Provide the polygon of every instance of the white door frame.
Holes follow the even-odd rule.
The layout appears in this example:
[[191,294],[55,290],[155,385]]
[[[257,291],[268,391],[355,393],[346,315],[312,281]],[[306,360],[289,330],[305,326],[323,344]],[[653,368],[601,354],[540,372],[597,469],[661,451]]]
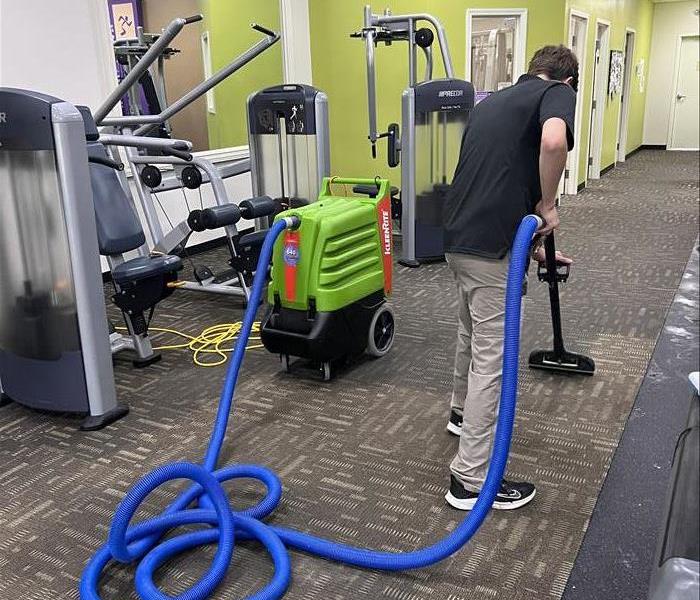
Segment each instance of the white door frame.
[[[621,105],[618,118],[616,160],[623,163],[626,159],[626,149],[627,143],[630,105],[632,88],[631,81],[636,40],[636,30],[632,28],[626,27],[625,32],[625,48],[623,80]],[[631,39],[630,47],[628,52],[627,43],[627,39]]]
[[310,40],[310,29],[308,0],[279,0],[281,32],[282,36],[283,72],[285,83],[304,84],[312,85],[312,74]]
[[575,196],[578,192],[579,166],[581,152],[580,148],[582,132],[581,120],[585,85],[585,79],[587,60],[587,41],[589,33],[590,18],[589,14],[575,9],[570,9],[567,38],[570,48],[572,40],[572,16],[585,20],[585,29],[583,45],[583,55],[577,57],[579,61],[579,81],[576,102],[574,141],[574,147],[572,151],[568,153],[566,169],[569,174],[565,179],[564,193]]
[[471,82],[471,59],[472,21],[473,17],[502,17],[513,16],[519,18],[519,24],[516,36],[514,51],[513,71],[514,83],[526,70],[526,66],[527,18],[528,10],[523,8],[514,8],[510,9],[467,9],[466,14],[466,58],[465,79]]
[[607,93],[606,84],[609,65],[610,38],[611,22],[597,17],[596,22],[593,49],[594,61],[599,26],[603,26],[605,31],[602,37],[599,51],[600,62],[594,65],[593,92],[591,98],[591,124],[589,133],[587,178],[600,179],[603,143],[604,123],[604,110]]
[[[210,34],[209,30],[201,31],[201,46],[203,63],[204,77],[207,79],[212,76],[213,72],[212,65],[211,53]],[[215,92],[213,87],[205,94],[207,111],[210,114],[216,114]]]
[[681,52],[682,44],[684,38],[691,38],[700,37],[698,32],[679,35],[677,40],[674,63],[674,75],[672,88],[671,104],[671,108],[669,112],[669,120],[667,130],[667,149],[672,150],[688,150],[695,151],[699,148],[674,148],[672,145],[675,117],[677,102],[675,96],[676,96],[679,77]]

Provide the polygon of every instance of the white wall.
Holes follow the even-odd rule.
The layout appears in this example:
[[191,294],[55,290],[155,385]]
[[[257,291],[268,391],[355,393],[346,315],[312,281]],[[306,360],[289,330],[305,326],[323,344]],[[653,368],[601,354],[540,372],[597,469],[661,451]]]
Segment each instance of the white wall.
[[116,75],[114,69],[105,69],[104,65],[113,60],[111,47],[109,23],[106,2],[93,0],[0,0],[0,85],[30,89],[53,95],[75,104],[85,104],[94,110],[116,84]]
[[683,34],[699,34],[699,18],[694,12],[700,7],[697,0],[659,3],[654,5],[653,31],[648,74],[648,92],[646,101],[643,144],[662,145],[667,144],[670,113],[675,91],[673,87],[675,71],[675,62],[679,36]]

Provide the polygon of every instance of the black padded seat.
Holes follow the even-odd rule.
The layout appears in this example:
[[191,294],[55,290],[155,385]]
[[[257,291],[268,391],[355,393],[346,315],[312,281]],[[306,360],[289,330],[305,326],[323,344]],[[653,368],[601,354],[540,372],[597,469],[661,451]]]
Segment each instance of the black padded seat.
[[112,273],[113,280],[118,284],[123,284],[133,282],[157,275],[175,272],[182,268],[182,261],[178,256],[172,255],[164,255],[160,256],[144,256],[135,258],[124,262],[113,268]]
[[261,247],[263,243],[266,236],[268,232],[266,229],[262,231],[257,231],[246,234],[240,237],[239,242],[240,247],[255,246]]

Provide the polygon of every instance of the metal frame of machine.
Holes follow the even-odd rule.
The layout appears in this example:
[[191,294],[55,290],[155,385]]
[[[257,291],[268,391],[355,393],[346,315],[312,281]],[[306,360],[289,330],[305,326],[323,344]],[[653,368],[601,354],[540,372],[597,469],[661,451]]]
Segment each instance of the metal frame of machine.
[[[283,210],[311,203],[318,198],[324,177],[330,176],[330,159],[328,101],[326,94],[311,86],[294,84],[285,84],[264,89],[250,95],[247,102],[247,112],[253,196],[269,196],[277,200]],[[269,219],[256,221],[256,228],[260,230],[269,228]]]
[[[167,97],[164,72],[164,62],[181,51],[175,48],[165,47],[154,65],[156,77],[152,77],[150,69],[142,76],[139,85],[131,87],[128,91],[128,102],[122,104],[124,111],[128,110],[130,114],[144,115],[162,112],[163,108],[167,106]],[[147,33],[141,25],[136,29],[136,38],[122,38],[115,40],[113,45],[115,57],[118,64],[118,72],[121,78],[130,72],[147,51],[157,40],[160,34]],[[167,122],[161,125],[163,133],[169,135],[171,131]],[[144,106],[139,90],[140,86],[146,106]]]
[[[417,231],[416,226],[421,220],[417,210],[416,196],[418,192],[416,182],[417,162],[416,109],[444,115],[461,116],[464,124],[474,102],[473,85],[455,78],[451,57],[444,28],[437,18],[425,13],[394,15],[387,9],[382,15],[372,13],[371,7],[367,5],[364,10],[364,22],[362,30],[351,36],[365,39],[367,70],[369,137],[372,147],[372,155],[376,158],[376,142],[386,136],[388,144],[388,163],[391,168],[402,164],[401,221],[402,251],[400,263],[415,268],[422,261],[442,259],[441,207],[431,207],[429,220],[432,224],[424,231]],[[403,92],[402,107],[402,136],[397,124],[390,124],[386,132],[377,132],[375,48],[379,43],[391,44],[396,41],[408,41],[408,57],[409,67],[408,88]],[[447,153],[447,116],[441,124],[443,132],[438,154],[442,154],[442,173],[438,185],[443,187],[438,195],[443,197],[448,182]],[[433,80],[433,60],[432,45],[436,35],[447,78]],[[425,81],[418,82],[418,48],[422,49],[426,62]],[[431,177],[434,177],[435,150],[433,140],[434,123],[430,119],[431,143],[429,144]],[[422,253],[420,237],[437,236]],[[433,29],[418,26],[422,22],[428,23]]]
[[[139,51],[129,53],[129,69],[122,81],[95,113],[95,120],[98,126],[114,128],[119,134],[138,136],[148,134],[153,128],[165,125],[169,119],[279,41],[279,34],[254,23],[250,26],[266,36],[227,65],[168,106],[163,93],[158,96],[164,102],[160,114],[148,115],[140,114],[109,118],[109,113],[126,93],[133,94],[140,77],[149,72],[157,89],[164,88],[162,80],[162,58],[173,50],[168,46],[186,25],[200,21],[203,16],[197,15],[191,17],[174,19],[158,36],[143,33],[143,43],[139,45]],[[184,152],[179,156],[163,156],[144,153],[144,147],[126,147],[126,156],[135,175],[133,181],[153,243],[154,251],[168,253],[184,248],[193,230],[187,220],[175,225],[166,235],[159,219],[151,188],[144,183],[142,176],[145,166],[168,165],[174,168],[179,179],[183,181],[183,169],[193,166],[204,172],[213,189],[216,206],[223,206],[231,203],[225,189],[221,172],[210,161]],[[225,273],[217,275],[212,273],[199,281],[180,281],[179,287],[186,290],[210,292],[241,297],[247,302],[249,297],[249,291],[244,274],[228,268]],[[233,261],[239,257],[235,241],[239,234],[235,224],[225,226],[227,245]],[[229,176],[249,171],[249,161],[245,160],[228,172]],[[155,72],[151,70],[154,64],[159,65]],[[117,47],[117,55],[125,49]],[[143,248],[142,252],[147,253],[149,248]],[[128,188],[128,183],[124,179],[124,185]]]
[[[91,164],[91,176],[94,180],[93,185],[93,198],[98,224],[104,218],[99,214],[106,206],[122,204],[123,213],[131,210],[144,244],[139,246],[138,240],[134,245],[116,252],[102,248],[104,230],[98,233],[101,254],[105,255],[111,274],[127,261],[126,252],[133,250],[145,261],[152,255],[143,249],[146,244],[143,232],[128,185],[124,187],[120,177],[124,166],[120,162],[109,160],[109,148],[120,147],[126,148],[137,147],[159,152],[180,154],[191,149],[190,143],[184,140],[156,138],[141,136],[99,134],[88,107],[78,107],[82,112],[85,123],[89,160],[110,168],[117,173],[106,173],[92,172],[100,166]],[[110,342],[113,355],[128,349],[136,354],[133,364],[137,367],[144,367],[160,360],[160,354],[154,352],[148,333],[149,318],[145,318],[142,301],[145,297],[144,291],[128,290],[113,277],[115,293],[113,300],[122,312],[128,335],[122,335],[110,326]],[[146,310],[152,310],[159,301],[166,297],[166,290],[150,290],[151,299]],[[113,182],[113,186],[107,191],[101,187]],[[157,252],[159,256],[168,257],[170,252]],[[133,299],[130,303],[123,302],[129,296]],[[97,149],[97,158],[90,153]],[[112,180],[105,183],[105,177]],[[178,257],[170,256],[173,260]]]

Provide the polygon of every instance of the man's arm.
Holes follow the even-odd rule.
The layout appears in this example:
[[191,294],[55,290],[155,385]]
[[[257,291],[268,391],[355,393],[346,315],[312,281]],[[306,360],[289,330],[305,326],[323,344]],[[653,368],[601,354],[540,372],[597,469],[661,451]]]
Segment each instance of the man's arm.
[[542,197],[535,209],[537,213],[545,219],[546,223],[539,233],[546,234],[559,227],[559,218],[556,206],[556,198],[558,187],[566,162],[568,148],[567,141],[567,126],[564,120],[555,116],[546,120],[542,126],[539,166]]

